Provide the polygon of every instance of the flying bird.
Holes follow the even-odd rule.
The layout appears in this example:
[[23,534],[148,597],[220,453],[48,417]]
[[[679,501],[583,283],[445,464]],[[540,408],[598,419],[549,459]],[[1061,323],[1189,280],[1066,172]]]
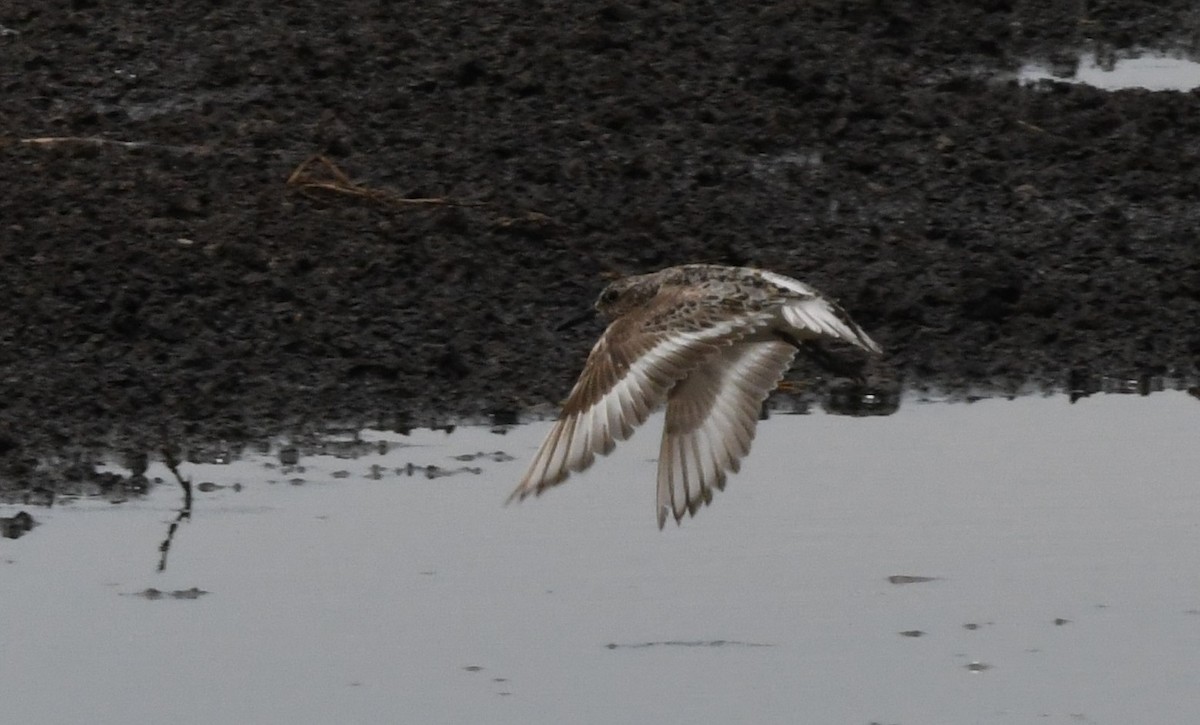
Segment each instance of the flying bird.
[[761,269],[697,264],[678,266],[614,281],[602,291],[594,307],[611,322],[591,351],[558,419],[508,501],[534,496],[592,465],[597,454],[606,455],[665,401],[666,415],[658,462],[656,506],[659,529],[672,514],[677,523],[711,501],[714,490],[723,490],[728,472],[738,472],[741,460],[749,452],[763,401],[782,379],[798,350],[808,351],[827,363],[814,343],[823,339],[843,340],[877,356],[883,351],[836,302],[812,287],[794,279]]

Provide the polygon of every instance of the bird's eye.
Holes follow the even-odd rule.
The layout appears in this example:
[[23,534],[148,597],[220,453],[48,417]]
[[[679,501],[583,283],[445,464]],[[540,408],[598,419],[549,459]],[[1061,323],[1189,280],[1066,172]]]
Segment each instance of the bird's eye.
[[615,289],[606,289],[601,296],[601,302],[605,304],[611,304],[618,300],[619,294]]

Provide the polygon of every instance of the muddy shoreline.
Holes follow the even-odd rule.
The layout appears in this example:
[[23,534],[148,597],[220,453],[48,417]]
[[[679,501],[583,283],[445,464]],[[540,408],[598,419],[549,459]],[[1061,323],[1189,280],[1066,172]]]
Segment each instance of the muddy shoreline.
[[153,450],[162,439],[243,440],[332,420],[390,425],[549,408],[568,390],[600,323],[557,332],[556,324],[586,308],[608,275],[698,261],[762,266],[808,281],[838,298],[887,350],[886,379],[939,387],[1063,386],[1108,375],[1188,384],[1200,365],[1200,93],[1107,92],[1070,84],[1019,85],[1011,75],[1026,59],[1070,57],[1078,49],[1195,48],[1200,25],[1189,3],[1093,3],[1086,17],[988,2],[978,7],[822,3],[739,9],[703,3],[530,6],[498,1],[458,17],[430,5],[402,9],[350,1],[285,8],[249,3],[214,10],[173,3],[150,9],[104,9],[84,3],[9,9],[0,14],[0,47],[7,58],[0,108],[0,454],[9,486],[22,477],[32,451],[96,445]]

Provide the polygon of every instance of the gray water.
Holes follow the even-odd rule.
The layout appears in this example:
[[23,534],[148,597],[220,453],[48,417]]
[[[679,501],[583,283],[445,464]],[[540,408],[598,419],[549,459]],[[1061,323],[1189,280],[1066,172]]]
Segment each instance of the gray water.
[[[180,488],[169,482],[119,504],[83,498],[32,511],[41,525],[19,540],[0,540],[0,701],[5,721],[36,723],[378,723],[742,722],[759,723],[1200,723],[1200,401],[1170,390],[1147,397],[1102,394],[1070,404],[1064,396],[932,405],[909,400],[892,417],[774,416],[764,422],[744,470],[696,518],[658,532],[652,507],[659,417],[587,472],[536,500],[501,506],[549,423],[514,427],[501,436],[482,427],[405,435],[365,431],[357,458],[304,454],[289,468],[273,453],[220,465],[182,465],[185,477],[226,487],[196,492],[193,517],[176,530],[165,573],[158,573],[159,546],[181,503]],[[467,470],[427,479],[420,466]],[[505,453],[460,462],[455,455]],[[898,575],[930,581],[891,583]],[[170,478],[160,463],[150,474]]]
[[1058,65],[1042,62],[1030,62],[1020,69],[1018,77],[1022,82],[1029,83],[1045,80],[1083,84],[1110,91],[1138,88],[1154,91],[1188,91],[1200,86],[1200,63],[1182,56],[1150,52],[1134,57],[1117,57],[1109,53],[1107,57],[1100,58],[1094,53],[1081,53],[1073,62]]

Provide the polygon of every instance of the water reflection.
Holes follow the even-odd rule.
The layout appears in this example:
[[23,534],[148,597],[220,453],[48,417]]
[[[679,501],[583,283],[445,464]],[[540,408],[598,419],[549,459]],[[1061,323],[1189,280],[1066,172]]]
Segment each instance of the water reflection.
[[[17,480],[0,478],[0,504],[23,504],[36,507],[72,502],[81,499],[101,499],[115,504],[146,495],[152,486],[164,484],[164,476],[147,477],[150,464],[169,460],[163,451],[129,450],[107,454],[92,452],[49,456],[35,463],[33,473]],[[392,430],[395,440],[366,437],[358,429],[332,426],[318,432],[249,442],[205,441],[189,443],[176,463],[219,466],[241,460],[271,458],[262,465],[275,471],[291,485],[302,485],[307,481],[301,459],[324,455],[348,461],[370,456],[384,456],[414,446],[404,440],[414,431],[407,427]],[[788,393],[776,393],[763,405],[762,421],[774,414],[811,415],[816,409],[832,415],[855,417],[892,416],[900,410],[902,402],[971,402],[996,397],[1054,393],[1035,389],[1021,389],[1005,393],[976,389],[963,389],[952,392],[927,391],[906,393],[898,384],[869,385],[845,382],[818,396],[799,387]],[[1133,394],[1142,395],[1179,389],[1200,400],[1200,387],[1188,387],[1187,382],[1147,371],[1134,376],[1099,375],[1085,369],[1070,370],[1063,391],[1072,403],[1096,394]],[[463,464],[406,462],[391,468],[374,463],[367,475],[376,480],[391,475],[432,479],[485,473],[478,461],[507,462],[515,458],[503,449],[459,454],[451,460]],[[521,418],[503,412],[486,430],[502,435],[523,422]],[[26,530],[23,519],[16,521],[0,517],[5,536],[18,537]],[[192,493],[176,469],[168,468],[166,478],[183,488],[186,502]],[[208,493],[223,486],[202,479],[194,484],[197,491]],[[452,434],[456,425],[441,425],[428,432]],[[333,478],[351,477],[348,471],[334,471]],[[229,484],[239,490],[241,482]]]
[[[163,454],[163,462],[180,486],[183,496],[183,502],[173,521],[168,526],[167,533],[159,548],[161,554],[157,570],[162,573],[166,568],[168,555],[175,535],[181,523],[190,520],[193,506],[193,488],[191,479],[180,474],[179,469],[180,463],[178,453],[169,447],[164,447]],[[218,486],[213,485],[209,490],[218,490]]]
[[[1073,722],[1074,715],[1117,722],[1190,722],[1200,718],[1193,677],[1200,664],[1200,526],[1200,452],[1194,444],[1200,407],[1185,391],[1112,383],[1110,387],[1144,394],[978,399],[970,405],[926,404],[907,396],[894,415],[845,416],[814,404],[804,416],[777,415],[761,423],[754,453],[711,512],[661,533],[653,518],[654,435],[636,435],[603,465],[521,507],[500,505],[550,423],[437,431],[349,431],[180,453],[175,476],[155,451],[137,475],[119,459],[74,467],[79,492],[105,481],[146,476],[144,490],[113,506],[108,495],[60,495],[53,506],[5,505],[5,518],[27,509],[41,524],[19,540],[0,540],[0,646],[5,650],[0,697],[14,722],[512,722],[694,721],[819,722]],[[164,532],[177,523],[166,571],[157,572]],[[464,467],[479,470],[431,479],[422,472]],[[192,482],[190,508],[181,481]]]

